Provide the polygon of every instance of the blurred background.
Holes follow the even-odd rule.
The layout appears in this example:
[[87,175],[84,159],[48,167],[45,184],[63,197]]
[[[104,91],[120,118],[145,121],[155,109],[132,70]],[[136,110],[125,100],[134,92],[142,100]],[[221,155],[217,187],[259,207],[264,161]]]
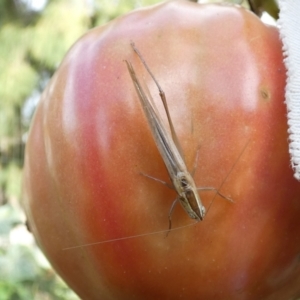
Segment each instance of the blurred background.
[[[55,299],[79,299],[64,283],[55,273],[36,245],[33,237],[26,229],[26,219],[21,207],[21,189],[23,158],[27,135],[31,119],[42,92],[65,54],[72,44],[84,33],[91,28],[106,23],[112,19],[131,10],[160,2],[159,0],[0,0],[0,300],[36,299],[40,300]],[[241,3],[249,8],[251,4],[258,14],[266,10],[276,18],[278,11],[273,0],[260,0],[246,1],[232,0],[226,2]],[[219,1],[200,1],[204,2],[221,2]],[[270,8],[264,8],[267,3]]]

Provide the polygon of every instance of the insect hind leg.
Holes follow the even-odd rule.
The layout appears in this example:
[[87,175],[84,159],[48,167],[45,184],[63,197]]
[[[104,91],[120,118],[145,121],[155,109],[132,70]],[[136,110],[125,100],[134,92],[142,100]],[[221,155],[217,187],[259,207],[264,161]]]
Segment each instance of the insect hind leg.
[[174,210],[175,206],[176,205],[178,201],[178,196],[173,202],[169,211],[168,217],[169,221],[169,226],[168,230],[166,234],[166,238],[171,230],[172,226],[172,222],[171,217]]

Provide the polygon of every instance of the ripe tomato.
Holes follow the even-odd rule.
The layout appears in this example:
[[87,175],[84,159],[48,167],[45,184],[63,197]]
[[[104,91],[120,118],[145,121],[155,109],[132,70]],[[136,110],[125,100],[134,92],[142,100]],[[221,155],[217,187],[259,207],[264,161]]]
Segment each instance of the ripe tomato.
[[[185,1],[172,1],[128,14],[104,26],[91,30],[72,47],[46,89],[35,114],[27,146],[24,176],[24,203],[30,223],[38,243],[56,270],[83,299],[231,299],[289,299],[300,295],[300,270],[299,265],[300,237],[300,185],[294,178],[289,164],[286,111],[284,103],[285,71],[282,60],[281,45],[276,28],[265,25],[253,14],[236,6],[202,5]],[[171,114],[188,166],[192,171],[198,149],[198,159],[194,177],[198,186],[217,187],[223,195],[233,198],[234,204],[218,196],[212,203],[214,192],[199,192],[206,209],[212,204],[204,221],[195,224],[180,206],[176,206],[172,215],[173,229],[190,223],[194,225],[172,231],[166,239],[165,233],[146,234],[168,229],[168,211],[176,196],[175,192],[159,182],[145,177],[141,173],[169,182],[168,174],[150,131],[124,60],[130,60],[139,77],[148,88],[166,124],[166,118],[156,86],[130,46],[130,41],[134,41],[165,92]],[[68,247],[84,245],[113,239],[109,242],[64,250]],[[147,235],[133,238],[125,238],[140,234]]]

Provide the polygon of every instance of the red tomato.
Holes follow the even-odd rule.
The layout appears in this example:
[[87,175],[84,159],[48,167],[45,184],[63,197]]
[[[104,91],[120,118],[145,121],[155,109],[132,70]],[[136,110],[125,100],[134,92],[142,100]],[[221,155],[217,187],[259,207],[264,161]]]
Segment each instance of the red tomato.
[[[24,176],[24,201],[27,215],[37,241],[55,269],[82,299],[205,299],[281,299],[290,299],[300,295],[300,184],[294,179],[289,163],[286,111],[284,100],[285,71],[282,60],[281,45],[276,28],[265,25],[249,11],[233,6],[201,5],[184,1],[174,1],[129,13],[104,26],[91,30],[77,42],[69,52],[44,92],[33,121],[27,146]],[[192,170],[198,148],[199,157],[194,177],[197,185],[220,188],[221,193],[233,199],[233,204],[217,195],[203,222],[196,223],[190,219],[181,206],[177,205],[172,216],[173,228],[189,224],[194,225],[173,231],[165,238],[165,232],[66,250],[63,248],[83,245],[168,229],[168,213],[176,193],[164,185],[140,174],[144,173],[170,183],[164,163],[157,149],[124,60],[128,60],[133,64],[138,76],[149,89],[167,126],[165,114],[156,86],[130,46],[130,41],[134,41],[166,94],[171,116],[183,150],[188,168]],[[199,192],[203,202],[207,209],[214,198],[214,192]]]

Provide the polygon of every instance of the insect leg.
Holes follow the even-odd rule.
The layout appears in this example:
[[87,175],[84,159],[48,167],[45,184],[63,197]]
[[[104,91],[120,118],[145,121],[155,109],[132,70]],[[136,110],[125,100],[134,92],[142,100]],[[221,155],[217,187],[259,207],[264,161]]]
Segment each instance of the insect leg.
[[226,200],[231,201],[229,202],[234,202],[232,199],[224,195],[218,191],[219,190],[213,187],[200,187],[196,189],[199,190],[207,190],[214,191],[220,196]]
[[140,174],[148,178],[156,181],[161,183],[165,185],[169,188],[174,190],[174,189],[173,185],[157,178],[151,176],[144,173],[140,172]]
[[169,212],[168,218],[169,220],[169,229],[166,234],[166,238],[171,230],[172,226],[172,224],[171,217],[176,204],[178,201],[178,196],[173,202]]

